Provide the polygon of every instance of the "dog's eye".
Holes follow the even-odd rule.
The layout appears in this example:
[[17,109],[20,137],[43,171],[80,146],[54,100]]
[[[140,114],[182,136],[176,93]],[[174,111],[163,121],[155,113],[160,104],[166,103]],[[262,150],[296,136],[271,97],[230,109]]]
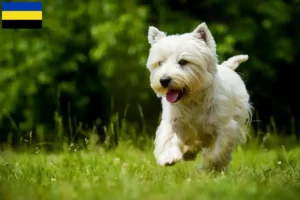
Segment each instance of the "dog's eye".
[[158,64],[160,67],[162,65],[162,61],[159,61]]
[[181,60],[177,63],[180,65],[182,65],[182,66],[187,64],[189,62],[185,60]]

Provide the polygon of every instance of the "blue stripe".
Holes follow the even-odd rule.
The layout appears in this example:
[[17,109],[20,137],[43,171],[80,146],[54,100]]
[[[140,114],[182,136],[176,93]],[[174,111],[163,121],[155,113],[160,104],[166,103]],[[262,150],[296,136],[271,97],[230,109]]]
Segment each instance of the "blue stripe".
[[42,11],[42,2],[2,2],[2,11]]

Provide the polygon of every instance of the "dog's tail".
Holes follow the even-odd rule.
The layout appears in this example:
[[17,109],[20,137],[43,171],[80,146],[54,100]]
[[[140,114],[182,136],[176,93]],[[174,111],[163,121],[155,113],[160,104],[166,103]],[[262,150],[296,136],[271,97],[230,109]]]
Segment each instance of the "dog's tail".
[[249,56],[248,58],[248,55],[236,55],[238,56],[234,56],[223,62],[221,65],[224,65],[228,67],[233,70],[236,70],[240,64],[248,60]]

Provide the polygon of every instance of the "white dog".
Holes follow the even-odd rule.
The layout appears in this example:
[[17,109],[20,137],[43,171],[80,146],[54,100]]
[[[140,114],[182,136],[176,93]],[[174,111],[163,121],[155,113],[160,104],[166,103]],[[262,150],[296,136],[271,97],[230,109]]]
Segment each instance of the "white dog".
[[180,35],[172,35],[168,36],[154,27],[149,27],[148,38],[151,47],[147,63],[147,67],[151,72],[150,76],[151,86],[159,98],[162,97],[162,105],[163,109],[161,122],[157,130],[156,134],[154,155],[159,165],[165,166],[172,165],[179,161],[194,159],[199,151],[203,148],[203,168],[211,170],[224,170],[230,162],[232,153],[236,144],[245,142],[247,137],[246,129],[248,124],[251,119],[251,106],[249,102],[249,96],[244,83],[238,74],[234,71],[240,64],[248,59],[248,55],[242,55],[233,57],[219,65],[216,53],[216,44],[206,23],[201,23],[193,32]]

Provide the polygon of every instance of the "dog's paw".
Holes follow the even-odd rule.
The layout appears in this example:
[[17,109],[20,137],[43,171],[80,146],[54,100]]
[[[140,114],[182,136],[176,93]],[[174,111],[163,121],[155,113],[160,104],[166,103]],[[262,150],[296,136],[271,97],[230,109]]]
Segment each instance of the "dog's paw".
[[174,146],[173,146],[169,148],[164,150],[162,153],[157,156],[157,161],[159,165],[164,166],[171,166],[175,164],[177,162],[183,159],[183,157],[182,153],[178,147]]

